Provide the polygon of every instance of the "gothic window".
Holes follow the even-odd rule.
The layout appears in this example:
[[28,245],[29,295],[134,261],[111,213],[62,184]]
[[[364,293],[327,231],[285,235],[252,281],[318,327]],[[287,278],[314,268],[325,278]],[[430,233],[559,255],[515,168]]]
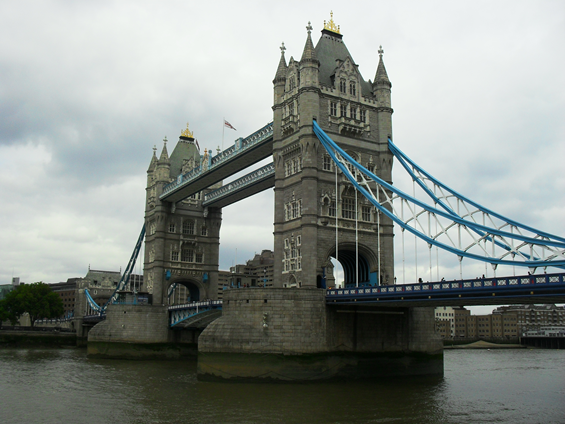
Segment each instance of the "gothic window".
[[355,120],[357,120],[357,108],[351,107],[350,110],[350,117]]
[[287,249],[289,248],[289,242],[288,238],[286,239],[284,239],[284,248]]
[[194,262],[194,251],[191,249],[183,247],[182,249],[181,256],[181,261],[184,262]]
[[203,226],[202,225],[201,231],[201,235],[203,236],[207,236],[207,227]]
[[369,172],[374,173],[375,171],[375,164],[370,162],[369,162],[366,167]]
[[192,220],[187,220],[183,222],[182,233],[186,235],[193,235],[194,233],[194,221]]
[[300,217],[302,212],[301,207],[301,200],[294,200],[284,205],[286,206],[285,207],[285,221],[295,219]]
[[356,82],[352,81],[350,81],[349,88],[349,94],[355,96],[356,94]]
[[297,156],[297,157],[290,159],[286,160],[284,165],[285,167],[285,177],[287,177],[295,174],[301,171],[302,167],[302,161],[301,156]]
[[332,160],[330,156],[326,153],[323,157],[323,170],[330,171],[332,170]]
[[288,106],[289,111],[289,115],[294,115],[294,104],[292,101]]
[[172,222],[170,223],[169,224],[169,232],[171,233],[175,233],[176,228],[174,223]]
[[301,237],[299,234],[296,239],[296,243],[298,247],[299,246],[301,245]]
[[151,221],[149,224],[149,235],[154,235],[156,231],[156,225],[154,221]]
[[195,262],[198,263],[202,263],[203,261],[203,254],[201,253],[196,253],[195,258]]
[[354,198],[344,197],[342,201],[342,217],[348,219],[355,219],[355,202]]
[[332,200],[329,205],[329,210],[328,208],[329,216],[335,217],[336,215],[336,204],[335,200]]
[[291,76],[289,80],[289,90],[294,90],[292,89],[296,88],[296,83],[295,76]]
[[361,109],[360,112],[360,119],[362,122],[366,123],[366,111],[365,109]]
[[369,206],[363,206],[362,209],[362,220],[365,221],[370,222],[371,220],[371,207]]
[[298,202],[293,202],[292,205],[292,219],[294,219],[298,217]]
[[340,116],[342,117],[346,117],[346,106],[344,104],[340,104]]
[[340,79],[340,92],[345,93],[346,93],[346,83],[345,79]]
[[335,102],[330,102],[330,115],[333,116],[337,116],[337,103]]
[[179,254],[178,250],[173,250],[175,249],[171,250],[171,261],[179,261]]

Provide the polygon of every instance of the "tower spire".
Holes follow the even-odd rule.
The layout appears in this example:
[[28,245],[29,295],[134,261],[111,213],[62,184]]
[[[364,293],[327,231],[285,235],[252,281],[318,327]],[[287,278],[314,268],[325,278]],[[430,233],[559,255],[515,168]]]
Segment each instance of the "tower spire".
[[286,79],[287,63],[286,65],[285,52],[286,48],[284,44],[284,42],[282,42],[282,44],[280,48],[281,52],[281,57],[279,63],[273,83],[275,83],[278,81],[285,81]]
[[378,51],[379,57],[379,62],[376,73],[373,85],[381,84],[384,85],[388,85],[389,89],[392,85],[387,74],[383,59],[384,51],[381,44]]
[[163,140],[163,148],[158,162],[167,163],[170,161],[166,145],[167,145],[167,137],[165,136]]
[[312,40],[311,36],[312,26],[310,20],[306,28],[308,33],[306,42],[301,60],[301,63],[306,62],[318,62],[318,61]]

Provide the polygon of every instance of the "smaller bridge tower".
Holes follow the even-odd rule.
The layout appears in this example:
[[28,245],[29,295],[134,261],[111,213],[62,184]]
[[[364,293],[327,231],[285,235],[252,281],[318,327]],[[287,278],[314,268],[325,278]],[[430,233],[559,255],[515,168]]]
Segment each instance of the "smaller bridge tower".
[[393,262],[393,229],[391,220],[377,214],[376,209],[361,195],[357,196],[354,188],[344,176],[335,172],[335,166],[313,132],[312,120],[316,120],[323,130],[355,159],[387,182],[392,182],[392,156],[387,147],[388,139],[392,134],[391,85],[384,65],[382,48],[374,82],[364,80],[356,64],[343,41],[343,36],[332,18],[325,26],[315,48],[311,36],[312,26],[308,24],[306,42],[301,59],[297,62],[292,56],[287,66],[284,45],[274,80],[274,94],[273,157],[275,165],[275,216],[274,221],[275,287],[322,287],[326,281],[330,285],[333,272],[330,257],[337,258],[344,268],[345,284],[392,284],[394,279]]
[[[165,185],[173,181],[181,175],[199,166],[204,167],[209,163],[209,152],[205,150],[202,156],[187,123],[170,157],[167,150],[167,141],[165,137],[161,156],[157,158],[155,148],[147,173],[145,224],[146,228],[144,270],[144,281],[155,305],[168,304],[171,287],[176,284],[186,287],[186,301],[192,301],[217,298],[219,251],[219,235],[221,223],[221,208],[203,208],[202,203],[205,191],[197,193],[183,200],[172,203],[158,199]],[[221,182],[208,189],[221,187]]]

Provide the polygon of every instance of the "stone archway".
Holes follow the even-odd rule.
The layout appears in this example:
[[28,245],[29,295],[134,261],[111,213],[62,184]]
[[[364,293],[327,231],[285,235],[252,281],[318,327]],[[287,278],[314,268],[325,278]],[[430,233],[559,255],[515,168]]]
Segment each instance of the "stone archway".
[[169,305],[182,304],[194,302],[201,300],[202,291],[199,284],[193,281],[187,280],[179,280],[171,283],[168,288],[167,292],[171,293],[168,297],[168,301]]
[[[336,254],[335,245],[328,253],[328,259],[333,258],[337,260],[342,266],[344,274],[343,282],[345,287],[364,286],[370,285],[373,286],[382,284],[378,276],[378,266],[376,258],[372,251],[364,246],[359,245],[357,251],[354,243],[340,243],[338,253],[336,258]],[[336,281],[336,284],[341,282]]]

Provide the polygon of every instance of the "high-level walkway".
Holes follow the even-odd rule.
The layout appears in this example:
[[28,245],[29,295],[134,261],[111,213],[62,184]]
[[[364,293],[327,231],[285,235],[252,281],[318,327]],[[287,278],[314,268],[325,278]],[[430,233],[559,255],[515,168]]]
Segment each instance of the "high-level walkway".
[[208,161],[186,173],[179,175],[177,179],[164,187],[160,200],[170,202],[177,202],[197,193],[250,166],[272,155],[273,143],[273,124],[269,123],[246,138],[237,139],[234,145],[213,157],[209,157]]

